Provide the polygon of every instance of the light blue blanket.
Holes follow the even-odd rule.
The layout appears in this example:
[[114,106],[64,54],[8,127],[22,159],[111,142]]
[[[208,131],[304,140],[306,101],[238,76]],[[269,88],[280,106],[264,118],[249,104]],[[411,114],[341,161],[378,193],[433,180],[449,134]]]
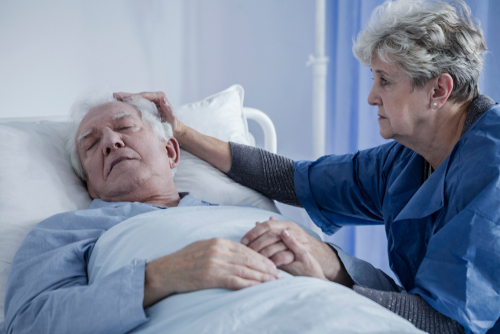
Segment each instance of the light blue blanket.
[[[136,328],[133,333],[288,333],[321,333],[325,332],[358,333],[421,333],[408,322],[373,302],[340,285],[306,277],[293,277],[283,272],[281,279],[241,290],[211,289],[170,296],[147,310],[148,322]],[[91,256],[88,269],[89,285],[137,258],[152,260],[174,252],[197,240],[220,237],[239,242],[242,236],[259,222],[266,221],[272,215],[281,220],[286,217],[251,207],[216,207],[190,207],[156,211],[136,216],[110,229],[97,242]]]

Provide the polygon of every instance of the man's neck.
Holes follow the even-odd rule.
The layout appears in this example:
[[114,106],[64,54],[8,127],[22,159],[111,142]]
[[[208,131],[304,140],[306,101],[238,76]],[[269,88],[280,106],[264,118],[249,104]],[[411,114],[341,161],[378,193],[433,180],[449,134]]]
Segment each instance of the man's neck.
[[175,193],[175,195],[169,196],[152,196],[144,199],[139,202],[146,203],[160,206],[171,207],[177,207],[181,199],[181,198],[178,193]]
[[151,204],[160,206],[175,207],[179,204],[181,197],[177,191],[175,185],[172,180],[171,184],[165,183],[157,184],[149,181],[149,186],[143,186],[121,195],[113,196],[109,198],[101,197],[96,197],[108,202],[138,202]]

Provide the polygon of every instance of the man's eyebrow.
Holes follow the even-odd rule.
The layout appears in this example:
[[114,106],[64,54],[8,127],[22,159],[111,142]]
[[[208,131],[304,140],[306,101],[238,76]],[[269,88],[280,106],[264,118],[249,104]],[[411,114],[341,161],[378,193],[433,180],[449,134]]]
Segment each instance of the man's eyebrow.
[[114,120],[122,118],[128,116],[132,116],[130,112],[123,112],[113,115],[112,120]]
[[[96,132],[96,128],[94,127],[91,128],[91,129],[83,133],[78,137],[77,141],[78,143],[82,140],[89,136],[93,133]],[[112,120],[116,120],[124,117],[131,116],[133,115],[129,112],[122,112],[112,116]]]
[[83,133],[78,137],[77,142],[80,143],[80,141],[84,139],[90,135],[94,132],[95,132],[96,129],[93,126],[93,128]]

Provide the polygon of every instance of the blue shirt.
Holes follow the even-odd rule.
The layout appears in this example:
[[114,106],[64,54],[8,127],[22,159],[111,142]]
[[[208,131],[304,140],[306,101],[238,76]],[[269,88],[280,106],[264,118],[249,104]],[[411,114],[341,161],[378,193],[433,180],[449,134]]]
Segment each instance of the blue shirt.
[[297,196],[313,220],[325,233],[332,234],[342,226],[365,224],[385,224],[390,265],[402,284],[409,293],[420,295],[436,310],[460,323],[474,333],[484,333],[496,323],[500,315],[500,105],[495,105],[486,111],[459,140],[448,157],[422,185],[423,157],[398,143],[394,142],[353,154],[323,157],[314,162],[302,161],[294,163],[294,179]]
[[[134,216],[151,211],[166,209],[165,207],[136,202],[105,202],[101,200],[94,200],[88,209],[54,215],[35,226],[26,237],[15,256],[9,274],[5,302],[5,321],[0,326],[1,334],[3,324],[5,333],[124,333],[147,321],[147,317],[143,307],[144,281],[146,261],[138,259],[88,286],[87,267],[93,248],[99,237],[112,227]],[[179,202],[179,207],[188,206],[211,205],[194,198],[190,195],[186,195]]]

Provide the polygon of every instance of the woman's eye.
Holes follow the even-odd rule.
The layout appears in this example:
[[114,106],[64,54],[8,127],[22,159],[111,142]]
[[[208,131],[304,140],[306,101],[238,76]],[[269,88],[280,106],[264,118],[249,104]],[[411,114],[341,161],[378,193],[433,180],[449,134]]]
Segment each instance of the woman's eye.
[[384,86],[390,83],[386,80],[387,79],[381,78],[382,87],[383,86]]
[[123,126],[125,127],[121,127],[117,130],[121,131],[126,130],[131,128],[131,126]]

